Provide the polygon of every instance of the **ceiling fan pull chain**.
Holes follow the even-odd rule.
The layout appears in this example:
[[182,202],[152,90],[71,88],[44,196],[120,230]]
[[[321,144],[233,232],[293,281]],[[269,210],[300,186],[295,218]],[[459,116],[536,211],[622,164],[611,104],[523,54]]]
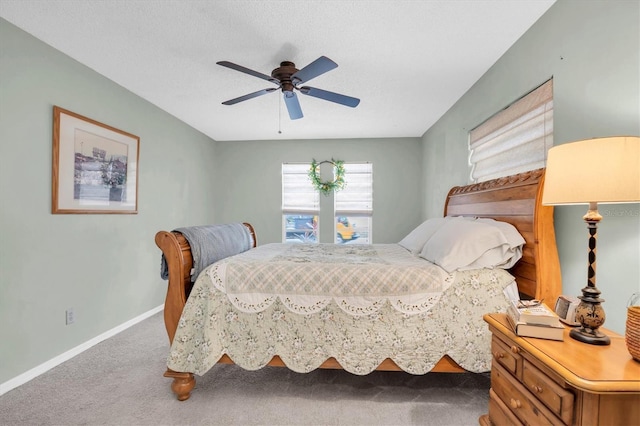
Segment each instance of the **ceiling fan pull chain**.
[[281,107],[282,101],[280,96],[278,96],[278,134],[281,134]]

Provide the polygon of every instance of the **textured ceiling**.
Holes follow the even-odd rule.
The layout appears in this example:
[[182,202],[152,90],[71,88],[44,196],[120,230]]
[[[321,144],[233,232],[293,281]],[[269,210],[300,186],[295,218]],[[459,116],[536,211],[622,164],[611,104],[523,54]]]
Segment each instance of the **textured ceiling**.
[[[341,1],[319,0],[212,0],[208,1],[186,0],[0,0],[0,16],[216,140],[316,139],[341,138],[421,137],[552,4],[555,0],[361,0]],[[268,75],[283,60],[293,61],[299,69],[323,55],[338,63],[337,68],[310,81],[308,85],[362,99],[355,109],[299,94],[304,119],[290,121],[279,91],[230,106],[220,105],[223,101],[273,86],[269,82],[217,65],[217,61],[226,60]]]

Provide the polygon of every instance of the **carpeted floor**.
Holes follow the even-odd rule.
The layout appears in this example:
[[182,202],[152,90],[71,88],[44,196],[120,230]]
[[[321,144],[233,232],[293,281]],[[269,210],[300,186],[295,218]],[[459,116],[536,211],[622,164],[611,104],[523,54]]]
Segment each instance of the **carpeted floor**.
[[197,377],[197,384],[191,398],[184,402],[177,401],[170,390],[171,380],[163,377],[168,346],[161,312],[0,397],[0,425],[7,425],[477,425],[479,416],[488,410],[489,374],[456,374],[434,373],[418,376],[395,372],[375,372],[366,376],[357,376],[339,370],[317,370],[308,374],[297,374],[285,368],[269,367],[256,371],[246,371],[232,365],[217,365],[203,377]]

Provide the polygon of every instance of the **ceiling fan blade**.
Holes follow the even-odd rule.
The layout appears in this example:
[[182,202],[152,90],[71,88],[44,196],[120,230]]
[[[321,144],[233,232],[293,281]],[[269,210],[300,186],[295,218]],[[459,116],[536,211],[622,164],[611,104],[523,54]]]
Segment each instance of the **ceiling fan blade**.
[[260,78],[271,82],[277,85],[281,85],[279,81],[271,76],[261,73],[239,65],[226,61],[220,61],[216,64],[238,71]]
[[314,97],[322,99],[343,105],[351,107],[356,107],[360,103],[360,99],[336,93],[324,90],[306,86],[299,89],[303,94]]
[[273,91],[278,90],[277,88],[269,88],[251,93],[237,98],[235,98],[221,103],[224,105],[231,105],[250,99],[269,93]]
[[291,76],[291,79],[294,85],[301,84],[306,82],[312,79],[337,67],[338,65],[330,59],[324,56],[320,57],[308,65],[298,71]]
[[295,93],[291,91],[283,91],[284,99],[290,118],[290,119],[294,120],[302,118],[303,114],[297,97]]

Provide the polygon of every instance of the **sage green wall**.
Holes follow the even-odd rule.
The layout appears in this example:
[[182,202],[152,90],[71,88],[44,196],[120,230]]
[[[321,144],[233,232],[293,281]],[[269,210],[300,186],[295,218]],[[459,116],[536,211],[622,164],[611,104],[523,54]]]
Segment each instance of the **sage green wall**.
[[[166,283],[159,278],[160,252],[154,243],[154,232],[192,223],[209,223],[214,221],[213,211],[214,197],[208,195],[214,172],[210,162],[214,157],[214,145],[212,140],[121,87],[31,36],[0,18],[0,384],[164,303]],[[139,188],[139,213],[135,215],[51,215],[52,109],[54,104],[136,135],[140,137]],[[73,306],[76,316],[75,324],[65,326],[65,310]]]
[[[216,142],[216,156],[214,165],[220,176],[212,189],[217,198],[215,217],[222,221],[248,221],[255,226],[259,243],[278,242],[282,241],[281,178],[281,163],[286,162],[310,162],[314,158],[318,161],[337,159],[347,162],[371,162],[373,166],[374,215],[373,220],[373,241],[377,243],[397,242],[419,223],[421,214],[420,207],[421,146],[419,137],[393,139],[305,140],[269,141]],[[333,242],[333,193],[329,196],[321,196],[320,238],[322,242]]]
[[[423,218],[441,215],[441,199],[450,186],[468,183],[468,131],[491,115],[551,77],[554,81],[554,139],[556,145],[586,138],[622,135],[640,135],[640,2],[619,0],[611,1],[558,0],[520,40],[423,136],[423,194],[437,195],[423,200]],[[603,294],[607,319],[605,327],[624,334],[627,302],[632,293],[640,290],[640,206],[636,204],[599,206],[604,217],[598,232],[597,284]],[[578,295],[587,282],[587,229],[582,219],[587,206],[562,206],[555,209],[556,229],[562,272],[564,293]]]

